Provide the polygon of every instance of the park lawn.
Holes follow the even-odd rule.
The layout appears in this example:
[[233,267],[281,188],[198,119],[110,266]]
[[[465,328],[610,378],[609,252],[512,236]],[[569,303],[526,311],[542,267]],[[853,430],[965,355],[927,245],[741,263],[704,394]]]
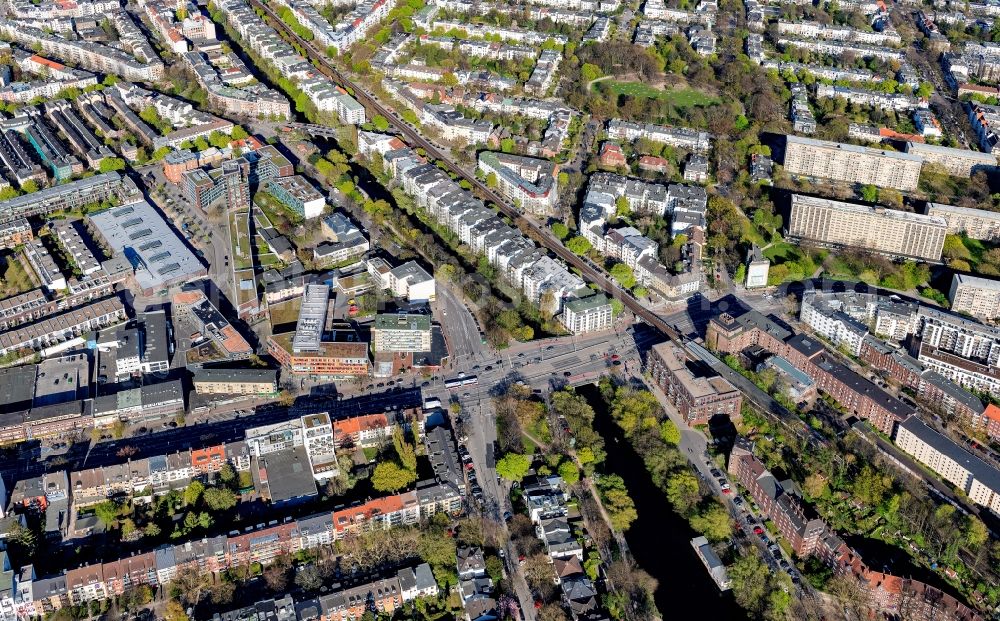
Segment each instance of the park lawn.
[[972,256],[972,265],[975,266],[981,262],[984,254],[995,246],[985,243],[981,240],[973,239],[966,236],[961,236],[961,240],[963,244],[969,251]]
[[763,251],[764,256],[769,259],[772,263],[778,264],[791,260],[798,260],[801,256],[796,246],[785,241],[781,241],[774,244]]
[[659,89],[641,82],[610,82],[604,83],[598,82],[595,86],[608,90],[618,95],[623,95],[653,99],[669,100],[675,107],[684,108],[696,106],[703,107],[717,103],[719,99],[692,88],[666,89]]

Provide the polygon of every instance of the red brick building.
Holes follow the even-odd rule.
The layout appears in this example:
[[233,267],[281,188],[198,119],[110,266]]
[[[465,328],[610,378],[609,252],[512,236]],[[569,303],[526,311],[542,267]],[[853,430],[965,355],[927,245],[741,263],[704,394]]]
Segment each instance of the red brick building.
[[742,394],[728,381],[698,364],[688,360],[684,350],[670,341],[653,346],[649,359],[648,370],[653,380],[689,425],[707,424],[712,417],[718,415],[726,415],[733,419],[739,419],[742,405]]
[[798,556],[805,557],[814,553],[827,530],[826,524],[820,518],[807,516],[804,506],[788,491],[795,487],[789,482],[779,482],[750,452],[736,447],[730,458],[729,471],[753,499],[766,517],[772,521],[778,531],[789,543]]

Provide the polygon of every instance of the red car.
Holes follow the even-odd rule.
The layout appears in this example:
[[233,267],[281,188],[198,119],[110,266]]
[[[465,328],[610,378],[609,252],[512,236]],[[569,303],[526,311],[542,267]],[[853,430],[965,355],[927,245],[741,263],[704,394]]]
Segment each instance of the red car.
[[727,488],[723,488],[725,489],[722,489],[722,493],[727,495],[731,493],[731,489]]
[[760,535],[763,534],[763,529],[759,526],[755,526],[757,527],[754,527],[753,531],[756,535]]

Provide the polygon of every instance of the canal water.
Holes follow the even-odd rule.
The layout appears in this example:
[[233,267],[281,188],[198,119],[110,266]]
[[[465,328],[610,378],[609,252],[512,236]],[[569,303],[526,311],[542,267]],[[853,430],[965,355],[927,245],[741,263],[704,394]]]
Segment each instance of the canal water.
[[665,621],[696,619],[715,621],[746,620],[748,615],[735,603],[731,593],[721,594],[689,542],[697,535],[683,518],[674,512],[664,493],[655,486],[640,456],[634,451],[612,419],[598,388],[592,384],[576,389],[589,402],[596,412],[595,429],[605,439],[607,455],[605,471],[622,476],[639,515],[625,535],[630,550],[638,565],[658,581],[658,587],[654,595],[655,603]]

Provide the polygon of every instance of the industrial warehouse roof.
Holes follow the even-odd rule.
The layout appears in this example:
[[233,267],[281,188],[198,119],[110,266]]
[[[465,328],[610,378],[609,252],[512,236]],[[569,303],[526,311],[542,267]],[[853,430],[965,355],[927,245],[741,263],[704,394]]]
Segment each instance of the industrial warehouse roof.
[[116,255],[121,254],[127,258],[135,271],[135,279],[143,290],[165,288],[174,283],[189,281],[205,273],[205,268],[164,219],[148,202],[141,201],[92,214],[88,217]]

